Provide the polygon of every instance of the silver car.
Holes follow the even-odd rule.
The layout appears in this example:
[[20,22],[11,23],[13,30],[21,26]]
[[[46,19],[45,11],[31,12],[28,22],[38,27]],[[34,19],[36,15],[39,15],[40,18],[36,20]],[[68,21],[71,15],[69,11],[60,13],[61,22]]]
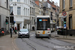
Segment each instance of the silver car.
[[30,37],[28,29],[20,29],[19,33],[18,34],[18,38],[23,37],[28,37],[29,38]]

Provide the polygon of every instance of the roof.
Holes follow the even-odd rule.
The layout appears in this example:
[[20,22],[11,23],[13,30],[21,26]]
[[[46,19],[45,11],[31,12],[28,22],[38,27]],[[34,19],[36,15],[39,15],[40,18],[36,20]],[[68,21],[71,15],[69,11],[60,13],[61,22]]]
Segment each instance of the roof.
[[47,1],[52,7],[56,9],[56,5],[53,4],[55,3],[48,0]]
[[35,1],[36,4],[39,5],[39,1]]

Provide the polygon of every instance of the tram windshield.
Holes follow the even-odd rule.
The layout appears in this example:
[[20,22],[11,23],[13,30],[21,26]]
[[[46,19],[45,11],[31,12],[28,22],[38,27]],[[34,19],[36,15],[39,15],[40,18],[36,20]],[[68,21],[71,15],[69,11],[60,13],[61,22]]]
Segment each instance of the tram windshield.
[[50,18],[37,18],[37,30],[48,30],[46,29],[50,28]]

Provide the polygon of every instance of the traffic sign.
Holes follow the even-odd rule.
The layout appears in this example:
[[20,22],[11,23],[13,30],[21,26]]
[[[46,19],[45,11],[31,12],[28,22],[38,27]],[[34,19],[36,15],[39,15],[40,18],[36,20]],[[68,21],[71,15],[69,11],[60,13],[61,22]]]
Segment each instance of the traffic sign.
[[64,24],[64,28],[66,28],[66,24]]
[[61,15],[66,16],[66,12],[65,11],[61,13],[63,14]]

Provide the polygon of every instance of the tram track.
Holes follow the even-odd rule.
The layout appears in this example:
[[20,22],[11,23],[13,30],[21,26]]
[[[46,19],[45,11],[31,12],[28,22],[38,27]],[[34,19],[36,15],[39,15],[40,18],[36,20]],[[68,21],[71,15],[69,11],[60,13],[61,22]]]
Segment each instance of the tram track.
[[48,43],[49,43],[60,46],[64,46],[62,45],[57,44],[45,39],[39,39]]
[[[68,45],[68,46],[61,45],[54,43],[48,40],[50,40],[42,39],[44,41],[52,44],[57,45],[62,47],[65,47],[66,48],[66,47],[69,47],[73,45]],[[41,40],[41,39],[40,39]],[[74,46],[75,47],[75,46]],[[68,48],[67,49],[68,49]],[[71,49],[71,48],[70,48]],[[75,49],[75,48],[74,49]]]
[[33,45],[24,39],[21,38],[22,41],[26,43],[26,44],[32,48],[32,50],[36,50],[37,49],[33,46],[35,45]]
[[[39,39],[44,41],[48,43],[49,43],[60,46],[64,46],[65,45],[60,45],[50,41],[51,40],[43,39]],[[70,44],[70,46],[71,46],[71,45]]]
[[58,50],[53,47],[48,46],[41,43],[33,40],[31,39],[28,40],[32,41],[37,44],[46,48],[47,48],[54,50]]

